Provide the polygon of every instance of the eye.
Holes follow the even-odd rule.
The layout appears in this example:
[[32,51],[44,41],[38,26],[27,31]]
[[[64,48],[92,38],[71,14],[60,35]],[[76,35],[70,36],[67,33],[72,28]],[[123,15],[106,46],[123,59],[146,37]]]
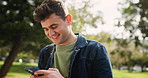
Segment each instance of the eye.
[[44,32],[45,31],[49,30],[47,28],[43,28]]
[[56,25],[51,26],[52,29],[55,29],[59,26]]

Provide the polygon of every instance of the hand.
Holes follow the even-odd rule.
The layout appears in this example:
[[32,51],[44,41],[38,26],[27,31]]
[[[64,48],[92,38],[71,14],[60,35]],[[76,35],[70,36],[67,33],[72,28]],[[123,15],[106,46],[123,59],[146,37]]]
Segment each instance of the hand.
[[35,75],[31,75],[30,78],[37,78],[37,76]]
[[[34,73],[36,75],[31,76],[31,78],[64,78],[60,73],[58,69],[54,68],[50,68],[47,70],[39,70]],[[45,74],[43,76],[39,76],[37,77],[38,74]]]

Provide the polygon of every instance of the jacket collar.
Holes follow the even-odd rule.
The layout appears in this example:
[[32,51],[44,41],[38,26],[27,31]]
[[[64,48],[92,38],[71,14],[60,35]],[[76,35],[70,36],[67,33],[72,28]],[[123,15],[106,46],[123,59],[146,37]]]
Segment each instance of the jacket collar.
[[81,48],[85,46],[88,42],[87,42],[86,38],[79,33],[75,33],[75,35],[78,35],[78,38],[76,44],[76,48]]

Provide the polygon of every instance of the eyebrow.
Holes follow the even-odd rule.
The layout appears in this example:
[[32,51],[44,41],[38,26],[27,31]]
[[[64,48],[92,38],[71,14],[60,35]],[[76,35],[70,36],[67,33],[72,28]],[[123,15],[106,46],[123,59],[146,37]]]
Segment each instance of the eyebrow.
[[[51,27],[58,24],[53,24],[47,27],[49,27]],[[42,28],[46,28],[46,27],[42,27]]]
[[57,24],[53,24],[48,27],[51,27],[55,25],[57,25]]

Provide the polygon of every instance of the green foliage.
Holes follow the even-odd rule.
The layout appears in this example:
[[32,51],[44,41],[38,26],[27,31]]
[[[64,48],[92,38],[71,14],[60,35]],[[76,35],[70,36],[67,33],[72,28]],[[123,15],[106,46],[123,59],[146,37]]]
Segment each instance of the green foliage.
[[139,53],[137,51],[139,50],[134,47],[134,43],[132,42],[130,41],[132,40],[124,39],[114,39],[115,43],[115,47],[111,52],[111,58],[115,58],[113,59],[111,59],[111,60],[113,64],[114,65],[118,67],[120,70],[120,67],[125,65],[129,67],[127,68],[130,69],[130,67],[134,66],[133,63],[133,61],[132,61],[135,57],[134,58],[135,54]]
[[90,34],[84,36],[88,37],[87,38],[101,42],[110,42],[111,40],[111,34],[104,32],[102,32],[96,35],[88,35]]
[[[86,31],[84,28],[84,30],[82,29],[86,26],[88,26],[92,27],[97,28],[97,23],[101,23],[100,22],[103,24],[104,23],[102,19],[101,12],[98,12],[97,15],[95,15],[88,10],[93,6],[91,5],[90,4],[90,0],[86,1],[83,1],[84,4],[85,5],[78,8],[75,7],[77,6],[71,5],[68,6],[70,14],[72,14],[73,20],[72,26],[72,30],[77,33],[79,32]],[[73,4],[75,4],[74,2]]]
[[148,57],[142,56],[144,57],[138,57],[135,59],[134,60],[136,64],[144,67],[148,67]]
[[[135,44],[137,45],[135,46],[139,45],[140,42],[138,42],[139,38],[142,37],[144,38],[142,39],[144,39],[148,37],[148,20],[147,22],[148,18],[148,1],[146,0],[136,0],[138,1],[130,0],[125,0],[125,2],[121,3],[122,8],[120,8],[121,10],[121,12],[123,16],[121,19],[122,20],[118,20],[121,22],[125,22],[121,24],[121,23],[117,25],[120,26],[124,26],[127,31],[130,31],[131,35],[130,37],[136,40]],[[142,36],[136,34],[140,29]]]
[[[45,46],[45,44],[51,43],[46,37],[45,39],[44,33],[39,23],[37,23],[34,19],[33,14],[34,6],[35,8],[37,4],[41,3],[41,0],[1,0],[0,3],[0,23],[0,47],[1,51],[0,53],[4,52],[8,52],[8,54],[4,64],[1,68],[0,71],[0,77],[4,77],[9,70],[18,53],[24,51],[29,53],[32,52],[35,54],[39,54],[40,48],[44,46],[43,45]],[[3,57],[7,55],[2,55],[1,57]],[[6,47],[9,49],[4,49]],[[6,68],[7,66],[7,70]]]
[[[121,62],[117,62],[117,60],[112,60],[114,64],[119,63],[121,63],[121,65],[125,65],[129,67],[127,68],[133,67],[135,65],[140,65],[142,67],[148,65],[145,62],[148,56],[148,49],[146,48],[148,44],[147,42],[148,34],[148,2],[147,0],[125,0],[120,3],[120,6],[121,4],[120,10],[122,14],[122,18],[120,18],[120,19],[117,26],[124,26],[125,30],[126,31],[130,32],[130,37],[126,39],[115,39],[116,44],[116,48],[111,52],[111,54],[113,58],[122,59],[122,64]],[[139,30],[141,34],[140,36],[139,34]],[[133,46],[134,44],[135,46],[135,47]],[[144,58],[141,58],[142,57]]]
[[[0,43],[1,49],[8,47],[8,48],[12,47],[12,44],[16,42],[17,39],[20,39],[22,43],[21,48],[21,50],[23,50],[27,52],[30,51],[37,52],[35,51],[40,51],[39,49],[44,46],[45,46],[45,43],[50,43],[46,37],[44,36],[44,32],[43,32],[41,27],[40,24],[35,21],[33,15],[33,11],[37,4],[41,3],[41,0],[37,0],[30,2],[28,1],[30,0],[4,0],[0,1],[0,12],[1,10],[0,17],[1,17],[0,20]],[[11,50],[9,49],[10,50],[5,50],[5,52],[9,52]],[[0,51],[3,52],[3,50]]]

